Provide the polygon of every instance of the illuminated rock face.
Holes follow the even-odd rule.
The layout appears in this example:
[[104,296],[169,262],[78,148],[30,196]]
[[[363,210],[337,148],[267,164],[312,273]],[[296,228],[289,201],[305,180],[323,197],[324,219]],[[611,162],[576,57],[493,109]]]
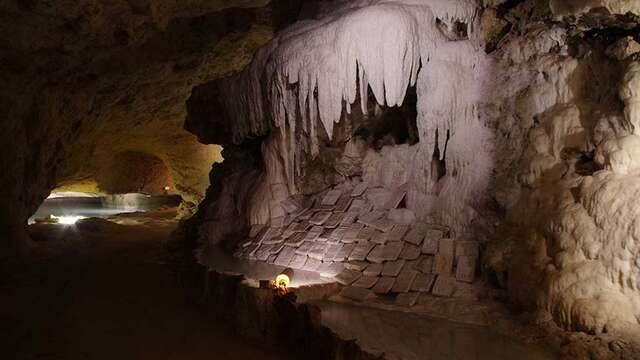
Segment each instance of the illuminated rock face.
[[[636,227],[640,146],[640,70],[636,29],[638,18],[638,1],[507,1],[423,0],[306,2],[280,19],[271,19],[264,0],[212,1],[102,1],[5,2],[0,6],[3,16],[2,60],[0,96],[5,121],[0,122],[1,163],[0,196],[1,254],[13,252],[24,243],[26,220],[53,188],[111,191],[142,186],[132,176],[130,185],[117,179],[128,169],[109,170],[123,153],[142,154],[126,161],[143,169],[147,157],[160,160],[167,171],[149,191],[154,192],[170,179],[189,214],[207,194],[193,221],[206,241],[216,242],[239,237],[250,225],[270,223],[285,214],[280,202],[294,195],[313,195],[356,178],[386,189],[406,188],[405,205],[418,222],[436,222],[482,242],[483,269],[496,275],[515,300],[531,309],[549,312],[564,328],[600,331],[640,318],[639,237]],[[289,26],[274,35],[271,22]]]
[[[202,212],[219,214],[204,224],[202,234],[210,242],[219,242],[249,225],[272,223],[285,214],[280,202],[292,195],[318,193],[353,176],[385,188],[407,187],[406,205],[420,220],[448,225],[457,233],[483,241],[483,268],[497,275],[513,298],[530,309],[550,313],[558,324],[568,329],[603,331],[628,323],[637,325],[640,314],[640,263],[636,262],[640,241],[636,239],[637,165],[637,59],[632,42],[607,48],[628,35],[638,25],[633,2],[594,2],[592,7],[577,6],[579,2],[493,2],[483,9],[468,1],[400,1],[355,1],[323,7],[313,20],[298,23],[281,32],[257,53],[251,64],[240,74],[196,88],[190,98],[187,125],[205,143],[228,144],[247,152],[245,144],[261,142],[261,159],[250,169],[262,176],[233,180],[237,189],[243,181],[251,181],[251,198],[231,199],[220,194],[210,198]],[[407,89],[415,89],[415,120],[418,142],[401,144],[391,141],[372,144],[362,130],[392,107],[405,108]],[[224,230],[224,207],[236,208],[233,229]]]

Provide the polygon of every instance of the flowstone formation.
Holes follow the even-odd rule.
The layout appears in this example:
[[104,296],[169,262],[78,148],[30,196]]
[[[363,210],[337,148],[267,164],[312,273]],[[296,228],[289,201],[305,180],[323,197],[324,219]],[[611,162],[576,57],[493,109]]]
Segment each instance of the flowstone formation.
[[[406,192],[403,206],[416,217],[414,224],[438,224],[452,230],[457,237],[480,243],[482,278],[507,289],[513,300],[542,319],[552,319],[565,329],[599,332],[637,326],[640,318],[639,242],[635,226],[637,190],[639,59],[637,1],[493,1],[480,4],[472,1],[394,1],[319,2],[314,15],[285,29],[257,52],[251,64],[239,74],[195,88],[190,100],[187,127],[204,142],[221,144],[241,159],[259,148],[247,164],[224,168],[230,176],[219,180],[234,189],[250,189],[237,198],[215,192],[200,209],[201,236],[210,243],[230,241],[239,246],[254,225],[252,243],[245,243],[244,255],[275,262],[273,248],[300,259],[312,249],[301,249],[307,236],[330,240],[332,232],[311,223],[296,236],[289,233],[300,254],[290,246],[255,242],[276,241],[294,224],[306,224],[307,219],[291,216],[283,206],[291,197],[316,199],[316,205],[305,204],[321,214],[323,193],[339,189],[344,198],[359,179],[372,188]],[[401,123],[411,117],[414,108],[415,136],[377,135],[369,126],[386,122],[390,109],[399,109]],[[257,234],[254,227],[261,224],[283,229]]]

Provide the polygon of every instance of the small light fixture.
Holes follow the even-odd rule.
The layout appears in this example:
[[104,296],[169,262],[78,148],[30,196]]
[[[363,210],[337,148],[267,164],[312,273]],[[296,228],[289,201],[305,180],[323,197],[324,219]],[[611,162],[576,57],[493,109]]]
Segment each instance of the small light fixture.
[[60,217],[51,215],[51,218],[57,220],[55,221],[59,224],[66,225],[72,225],[76,223],[79,220],[85,218],[82,216],[60,216]]
[[279,275],[277,275],[275,283],[276,283],[276,287],[280,290],[286,292],[288,287],[291,283],[293,279],[293,273],[294,275],[293,269],[289,268],[285,268]]

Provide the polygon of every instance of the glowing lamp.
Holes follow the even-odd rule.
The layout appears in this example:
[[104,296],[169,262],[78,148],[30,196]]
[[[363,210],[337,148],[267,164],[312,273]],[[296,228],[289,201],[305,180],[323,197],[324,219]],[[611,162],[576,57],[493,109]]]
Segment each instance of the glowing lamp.
[[62,216],[58,217],[52,215],[51,218],[56,220],[58,224],[68,225],[72,225],[76,223],[79,220],[85,218],[81,216]]
[[276,278],[276,286],[281,290],[286,291],[288,286],[290,285],[292,280],[293,280],[293,270],[290,268],[285,268]]

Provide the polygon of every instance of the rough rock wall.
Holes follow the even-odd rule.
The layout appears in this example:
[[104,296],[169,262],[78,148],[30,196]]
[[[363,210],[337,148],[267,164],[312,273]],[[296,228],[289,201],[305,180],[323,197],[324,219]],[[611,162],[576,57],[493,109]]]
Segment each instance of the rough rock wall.
[[254,51],[273,35],[265,7],[267,0],[219,1],[215,0],[163,1],[147,0],[125,1],[31,1],[11,0],[0,3],[0,28],[5,35],[0,41],[0,78],[3,84],[0,94],[2,117],[0,124],[0,141],[3,172],[0,177],[0,225],[2,236],[0,255],[13,253],[27,243],[25,232],[26,221],[53,188],[62,187],[68,190],[94,188],[112,182],[106,169],[117,154],[128,151],[141,152],[161,159],[167,167],[189,213],[206,193],[212,163],[220,160],[220,147],[200,144],[194,136],[183,130],[185,103],[193,86],[239,70],[248,63]]
[[[320,9],[317,18],[292,25],[259,51],[250,66],[242,74],[216,83],[215,111],[226,115],[225,135],[239,145],[250,139],[262,139],[263,176],[244,215],[245,224],[261,223],[283,214],[278,202],[293,194],[311,192],[358,175],[373,183],[393,188],[408,183],[408,205],[422,219],[447,223],[460,232],[487,240],[483,268],[523,306],[550,314],[561,327],[600,332],[640,320],[639,251],[635,225],[638,100],[638,18],[636,1],[489,1],[477,4],[463,1],[370,1],[366,2],[334,2]],[[369,96],[378,107],[402,106],[407,88],[416,85],[418,143],[372,148],[355,135],[354,117],[370,115]],[[211,116],[191,117],[191,128],[200,135],[210,128]],[[221,240],[215,233],[203,234],[212,243]],[[310,174],[322,180],[308,182]]]
[[[638,18],[615,6],[596,11],[551,1],[550,11],[528,2],[511,11],[513,30],[502,39],[497,51],[500,71],[492,95],[495,99],[484,107],[486,118],[500,119],[496,126],[502,141],[498,141],[500,160],[496,172],[502,175],[495,186],[496,199],[506,213],[505,221],[497,234],[497,239],[489,243],[485,265],[499,274],[515,300],[527,307],[551,314],[557,323],[566,328],[594,332],[605,331],[637,323],[640,318],[637,256],[638,252],[633,205],[637,199],[633,169],[633,105],[637,84],[633,85],[635,41],[627,36],[637,34]],[[562,22],[550,23],[551,17]],[[633,6],[634,2],[618,2]]]

